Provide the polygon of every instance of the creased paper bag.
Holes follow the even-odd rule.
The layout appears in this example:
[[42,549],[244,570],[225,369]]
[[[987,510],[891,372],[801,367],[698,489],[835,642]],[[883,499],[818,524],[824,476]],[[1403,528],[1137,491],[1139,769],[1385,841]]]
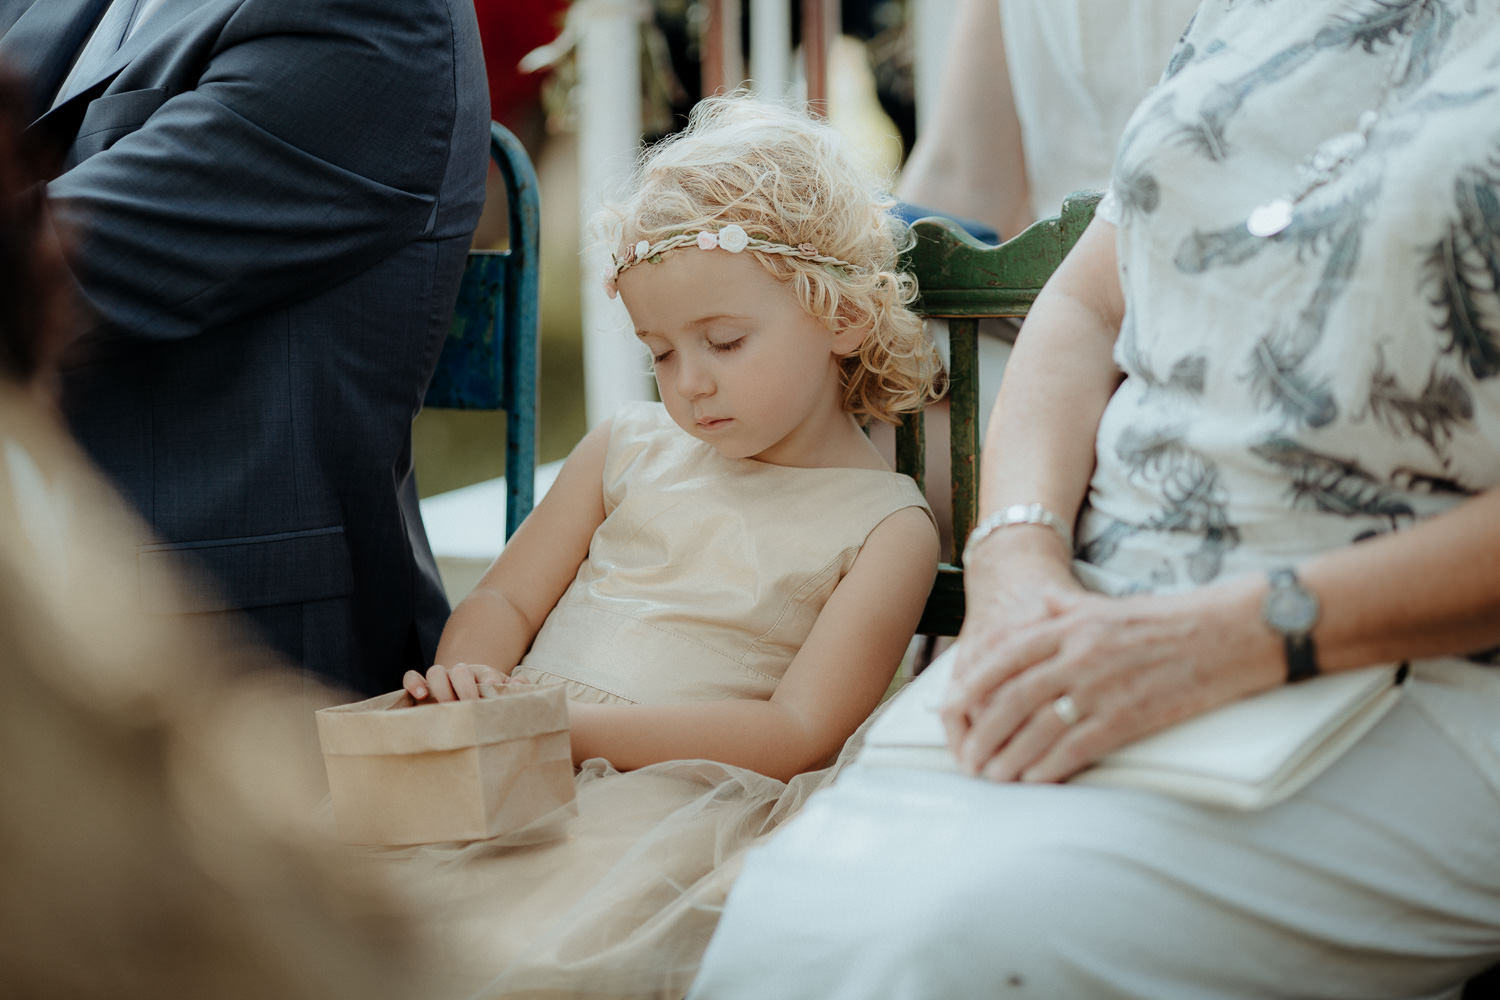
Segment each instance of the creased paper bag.
[[352,843],[395,845],[483,839],[514,832],[551,816],[559,822],[576,813],[570,740],[565,697],[561,687],[507,688],[494,698],[416,705],[403,690],[315,713],[339,837]]

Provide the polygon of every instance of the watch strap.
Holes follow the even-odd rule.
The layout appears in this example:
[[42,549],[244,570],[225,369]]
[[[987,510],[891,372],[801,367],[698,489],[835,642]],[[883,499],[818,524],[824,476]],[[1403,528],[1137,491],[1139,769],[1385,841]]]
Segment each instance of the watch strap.
[[1284,636],[1284,644],[1287,670],[1286,679],[1287,684],[1296,683],[1317,676],[1320,672],[1317,659],[1315,643],[1310,634],[1305,633],[1300,635],[1288,634]]

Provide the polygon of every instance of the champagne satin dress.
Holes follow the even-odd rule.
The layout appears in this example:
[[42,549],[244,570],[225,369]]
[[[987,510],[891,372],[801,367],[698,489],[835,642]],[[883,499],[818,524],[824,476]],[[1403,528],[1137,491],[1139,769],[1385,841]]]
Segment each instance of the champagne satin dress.
[[[901,508],[927,506],[911,478],[880,470],[784,467],[727,458],[678,429],[659,404],[632,404],[616,416],[604,474],[606,518],[595,533],[589,555],[514,674],[534,682],[563,684],[571,700],[598,703],[667,703],[742,698],[768,699],[873,527]],[[579,810],[560,839],[525,845],[526,834],[469,844],[415,848],[394,853],[438,868],[448,899],[439,915],[454,947],[495,975],[473,986],[473,996],[682,997],[695,973],[744,849],[776,828],[852,754],[855,738],[835,762],[785,783],[738,767],[702,760],[666,762],[622,774],[600,759],[586,761],[576,776]]]

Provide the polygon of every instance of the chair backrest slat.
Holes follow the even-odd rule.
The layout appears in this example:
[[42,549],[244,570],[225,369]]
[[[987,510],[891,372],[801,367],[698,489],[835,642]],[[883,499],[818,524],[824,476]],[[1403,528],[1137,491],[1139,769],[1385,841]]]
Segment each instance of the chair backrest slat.
[[505,398],[505,360],[503,346],[505,318],[502,314],[508,273],[508,252],[470,251],[447,338],[423,405],[438,408],[473,410],[509,409],[510,401]]
[[469,254],[449,331],[423,403],[428,408],[503,410],[506,415],[506,538],[510,536],[533,507],[538,427],[538,383],[540,202],[536,175],[526,151],[514,135],[497,123],[491,123],[491,156],[506,183],[510,246],[505,251],[473,250]]
[[[920,292],[915,311],[928,318],[948,318],[950,347],[949,382],[953,538],[956,551],[953,561],[942,565],[917,631],[931,635],[955,635],[963,622],[964,604],[961,552],[964,540],[978,519],[979,431],[986,414],[979,413],[979,318],[1024,317],[1045,283],[1090,222],[1100,196],[1094,192],[1069,196],[1057,217],[1039,221],[1014,238],[998,246],[978,243],[950,219],[926,218],[912,224],[916,242],[907,257],[907,265],[916,275]],[[897,468],[925,486],[924,420],[921,413],[908,415],[897,434]]]

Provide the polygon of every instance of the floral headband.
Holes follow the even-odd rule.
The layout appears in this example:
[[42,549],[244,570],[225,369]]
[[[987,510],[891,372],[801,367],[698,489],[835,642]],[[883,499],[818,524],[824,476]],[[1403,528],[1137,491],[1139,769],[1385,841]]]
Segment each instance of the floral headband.
[[605,292],[612,299],[618,295],[618,276],[631,267],[644,261],[659,262],[661,255],[669,251],[694,245],[703,250],[722,249],[735,255],[747,249],[759,252],[793,257],[821,264],[827,264],[853,270],[855,265],[841,259],[821,254],[812,244],[802,243],[795,246],[749,236],[741,226],[731,223],[714,232],[703,230],[687,231],[653,243],[643,239],[626,248],[622,255],[611,254],[611,264],[604,281]]

